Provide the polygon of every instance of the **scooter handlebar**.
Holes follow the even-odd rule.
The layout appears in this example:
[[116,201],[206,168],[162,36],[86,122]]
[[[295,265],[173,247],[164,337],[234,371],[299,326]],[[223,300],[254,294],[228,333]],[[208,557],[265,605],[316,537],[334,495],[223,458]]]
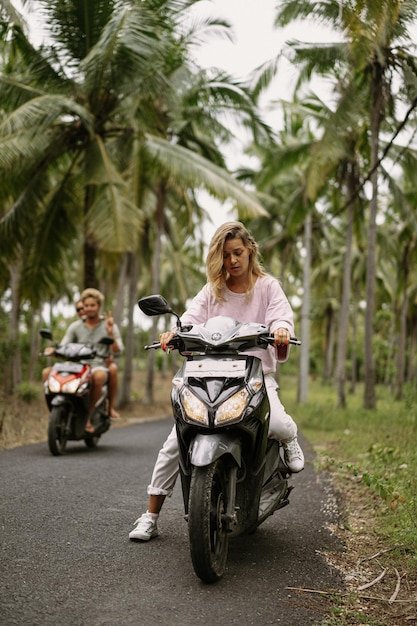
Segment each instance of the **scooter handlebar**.
[[145,345],[144,348],[146,350],[154,349],[158,349],[162,347],[161,346],[159,342],[154,342],[154,343],[149,345]]
[[[294,337],[290,337],[289,344],[299,346],[301,346],[301,342],[298,338]],[[275,344],[275,340],[273,335],[269,335],[269,336],[262,340],[264,341],[270,345],[274,345]]]
[[[158,349],[162,347],[161,346],[159,342],[154,342],[153,344],[147,345],[143,348],[146,350],[154,349]],[[301,341],[297,339],[299,338],[293,337],[292,336],[288,342],[292,345],[301,346]],[[272,345],[275,343],[273,335],[270,335],[267,341]],[[175,341],[173,341],[166,347],[169,348],[175,348]]]

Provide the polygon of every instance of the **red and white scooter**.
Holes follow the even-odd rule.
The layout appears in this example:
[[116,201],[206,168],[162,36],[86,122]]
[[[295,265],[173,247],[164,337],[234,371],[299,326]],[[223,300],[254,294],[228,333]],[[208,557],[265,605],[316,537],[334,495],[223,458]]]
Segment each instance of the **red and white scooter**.
[[[92,434],[85,431],[88,414],[91,379],[91,364],[88,362],[96,356],[96,350],[92,347],[85,344],[75,343],[69,343],[63,346],[55,347],[54,356],[59,359],[52,367],[47,378],[44,383],[45,398],[50,413],[48,429],[48,443],[50,451],[54,456],[63,455],[68,441],[74,441],[83,440],[88,447],[92,448],[96,446],[101,435],[109,429],[111,421],[109,413],[108,392],[107,384],[103,385],[101,396],[97,402],[91,420],[95,430]],[[52,332],[43,328],[40,332],[42,338],[52,340]],[[104,336],[99,342],[110,346],[114,340]]]

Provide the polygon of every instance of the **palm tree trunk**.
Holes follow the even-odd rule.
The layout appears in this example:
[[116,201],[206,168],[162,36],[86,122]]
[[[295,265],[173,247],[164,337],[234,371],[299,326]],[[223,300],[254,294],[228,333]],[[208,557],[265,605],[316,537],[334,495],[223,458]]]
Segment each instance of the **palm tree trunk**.
[[375,63],[372,85],[371,124],[371,176],[372,196],[370,204],[368,231],[366,273],[366,304],[365,319],[364,356],[365,378],[363,406],[366,410],[376,408],[375,378],[375,367],[373,351],[373,331],[375,304],[376,258],[378,191],[378,171],[379,135],[380,124],[383,108],[383,96],[382,92],[383,82],[383,70],[379,64]]
[[128,273],[129,271],[131,257],[130,253],[124,254],[118,269],[118,277],[115,297],[115,301],[113,305],[113,317],[120,328],[120,323],[123,318],[125,299],[125,287],[128,282],[130,286],[130,277]]
[[415,376],[417,364],[417,320],[415,315],[409,321],[409,327],[411,328],[411,332],[409,338],[408,360],[406,381],[410,383],[414,383],[414,388],[417,388],[417,381],[415,380]]
[[123,374],[121,389],[119,399],[120,406],[125,406],[130,402],[131,396],[131,391],[133,376],[134,348],[134,312],[136,304],[137,296],[138,264],[137,256],[132,253],[128,253],[127,257],[128,263],[129,282],[127,331],[125,345],[125,354]]
[[30,348],[29,362],[28,373],[28,380],[33,382],[34,378],[35,367],[39,358],[40,344],[40,337],[38,324],[38,320],[41,318],[39,309],[30,316],[29,328]]
[[12,393],[21,382],[22,375],[21,368],[21,354],[19,342],[19,321],[20,303],[19,290],[21,275],[21,262],[18,261],[10,265],[11,287],[11,295],[12,305],[10,315],[10,342],[11,348],[10,367],[6,367],[6,379],[10,381],[4,385],[7,393]]
[[349,391],[351,394],[355,394],[357,379],[357,333],[358,325],[359,303],[359,294],[358,281],[354,282],[353,299],[352,327],[352,333],[351,350],[350,354],[351,358],[351,375]]
[[324,360],[323,383],[328,384],[332,377],[333,373],[334,359],[335,315],[333,307],[331,302],[329,302],[325,311],[325,349]]
[[307,403],[308,395],[309,362],[310,330],[310,286],[311,250],[312,228],[312,217],[310,211],[306,217],[304,227],[304,243],[306,255],[304,260],[303,279],[303,297],[301,315],[301,334],[302,342],[300,358],[300,368],[298,382],[298,403]]
[[401,273],[403,280],[403,293],[400,317],[399,339],[397,347],[396,373],[395,396],[396,400],[401,400],[403,395],[403,389],[405,373],[406,355],[406,338],[407,318],[408,306],[409,302],[408,297],[408,279],[410,267],[409,266],[410,251],[414,248],[416,242],[412,241],[405,249],[403,255],[402,269]]
[[[394,393],[394,381],[392,380],[392,376],[393,364],[395,360],[397,344],[393,343],[392,348],[387,354],[385,370],[384,377],[384,386],[391,387],[391,393]],[[393,302],[393,315],[389,322],[388,336],[392,338],[395,336],[396,325],[395,321],[397,317],[398,308],[395,302]]]
[[[162,249],[162,238],[164,231],[164,216],[166,193],[165,182],[161,181],[158,186],[157,192],[156,211],[156,224],[155,245],[152,268],[152,287],[153,293],[158,293],[160,281],[160,272]],[[145,405],[153,402],[154,379],[154,371],[155,355],[154,350],[150,350],[147,362],[147,380],[144,401]],[[153,318],[153,322],[150,335],[150,343],[154,342],[156,339],[158,322],[158,318]]]
[[337,403],[337,407],[346,407],[346,363],[349,323],[349,315],[351,284],[351,256],[353,237],[354,209],[353,197],[356,187],[356,181],[354,173],[354,166],[351,162],[349,165],[349,193],[350,201],[348,205],[347,234],[346,232],[346,249],[344,261],[344,267],[341,306],[340,305],[336,366]]
[[[83,288],[99,288],[99,284],[96,272],[95,262],[96,264],[96,245],[91,235],[85,231],[84,236],[83,252],[84,254],[84,275],[83,279],[84,281]],[[89,210],[92,204],[92,199],[93,191],[91,186],[87,186],[84,195],[84,218],[86,221]]]

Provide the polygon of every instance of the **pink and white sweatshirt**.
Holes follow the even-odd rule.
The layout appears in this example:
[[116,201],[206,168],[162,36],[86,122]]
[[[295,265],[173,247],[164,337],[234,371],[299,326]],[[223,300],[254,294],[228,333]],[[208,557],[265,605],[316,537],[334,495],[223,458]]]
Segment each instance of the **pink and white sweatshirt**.
[[[270,275],[258,277],[255,283],[251,299],[247,300],[246,293],[235,293],[225,287],[224,292],[225,300],[221,302],[216,301],[212,293],[211,286],[207,283],[194,298],[190,305],[181,317],[181,323],[186,324],[202,324],[212,317],[219,316],[229,316],[243,323],[256,322],[269,326],[272,332],[281,327],[287,329],[292,336],[294,333],[293,312],[286,296],[278,281]],[[271,346],[266,350],[254,350],[247,353],[261,358],[264,374],[270,374],[275,372],[277,359],[276,350]],[[281,346],[279,349],[278,360],[282,362],[287,360],[289,355],[289,346]]]

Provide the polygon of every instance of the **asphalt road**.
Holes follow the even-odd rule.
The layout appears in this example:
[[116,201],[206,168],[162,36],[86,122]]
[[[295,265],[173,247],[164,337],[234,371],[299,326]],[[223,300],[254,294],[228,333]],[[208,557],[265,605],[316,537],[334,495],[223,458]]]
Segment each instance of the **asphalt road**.
[[159,523],[160,536],[148,543],[129,542],[128,535],[135,520],[147,507],[146,489],[157,452],[171,426],[171,420],[160,420],[113,429],[104,435],[96,449],[87,449],[82,442],[71,442],[64,457],[51,457],[46,442],[0,452],[1,502],[0,619],[1,626],[132,626],[204,626],[257,625],[303,626],[321,624],[329,610],[328,597],[293,590],[288,587],[326,591],[342,588],[342,582],[338,574],[327,565],[321,552],[340,547],[326,527],[336,514],[333,496],[324,477],[315,475],[312,465],[312,453],[306,442],[301,439],[306,456],[306,469],[294,478],[290,505],[272,516],[252,536],[236,538],[230,544],[227,570],[223,579],[214,585],[203,584],[194,573],[190,557],[179,480],[172,498],[166,501]]

